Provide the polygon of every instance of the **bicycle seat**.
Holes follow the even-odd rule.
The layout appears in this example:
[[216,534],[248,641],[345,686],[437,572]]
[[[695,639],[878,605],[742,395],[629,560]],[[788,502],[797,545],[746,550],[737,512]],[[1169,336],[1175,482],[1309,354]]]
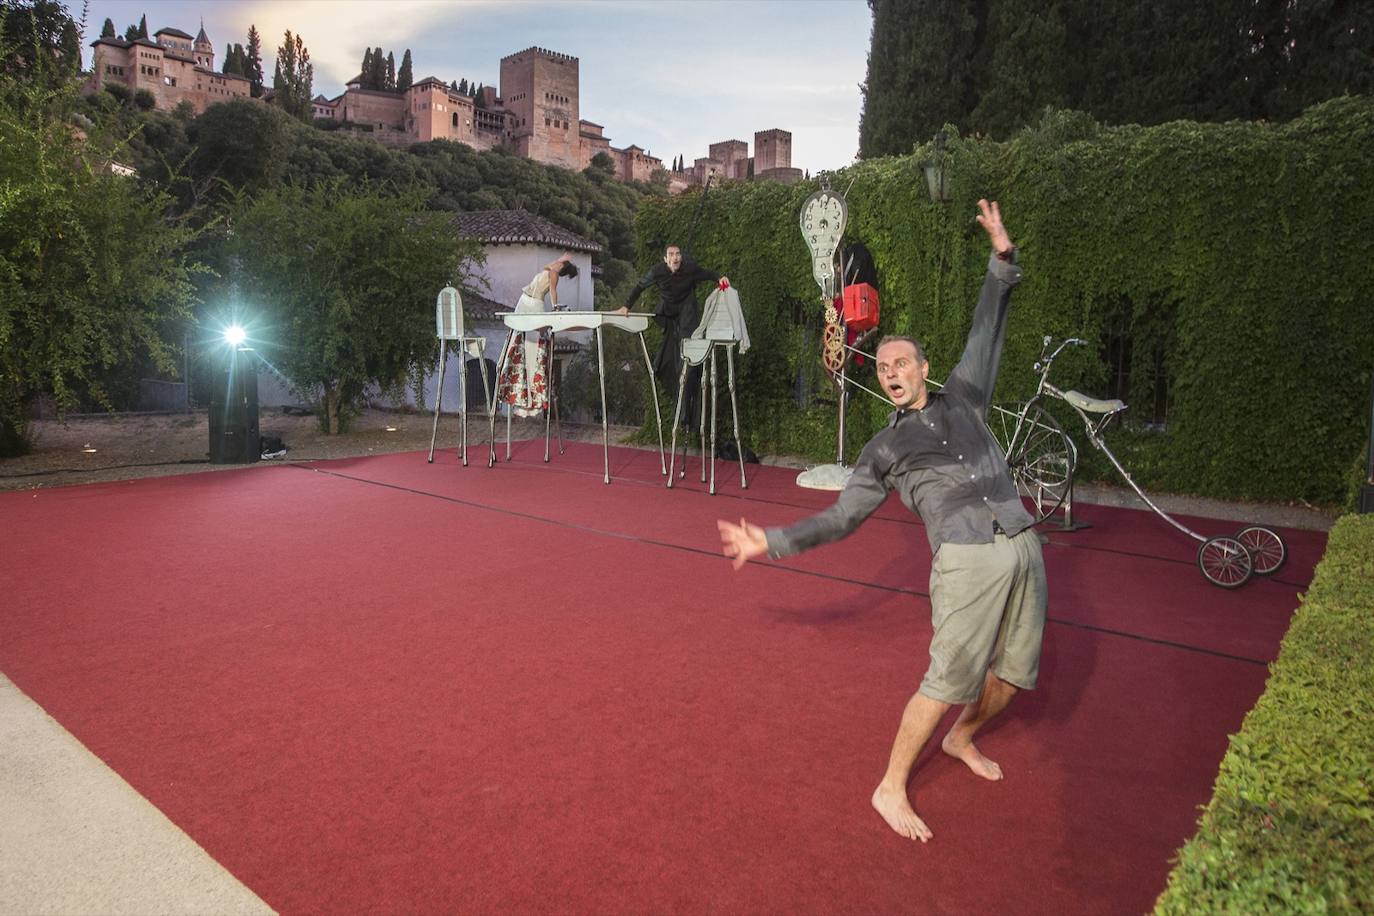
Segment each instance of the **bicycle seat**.
[[1063,392],[1064,399],[1072,405],[1087,412],[1107,414],[1116,412],[1126,409],[1127,405],[1119,399],[1113,399],[1107,400],[1094,398],[1073,390]]

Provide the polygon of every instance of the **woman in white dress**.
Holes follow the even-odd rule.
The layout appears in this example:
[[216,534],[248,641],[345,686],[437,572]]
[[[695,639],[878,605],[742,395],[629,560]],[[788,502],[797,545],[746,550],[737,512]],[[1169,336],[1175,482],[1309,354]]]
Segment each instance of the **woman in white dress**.
[[[541,333],[518,333],[513,336],[505,367],[498,382],[497,402],[506,404],[515,415],[525,417],[539,415],[548,405],[548,335]],[[558,281],[560,277],[575,278],[579,273],[568,252],[541,269],[524,289],[514,309],[516,313],[545,311],[544,296],[548,294],[552,308],[558,306]]]

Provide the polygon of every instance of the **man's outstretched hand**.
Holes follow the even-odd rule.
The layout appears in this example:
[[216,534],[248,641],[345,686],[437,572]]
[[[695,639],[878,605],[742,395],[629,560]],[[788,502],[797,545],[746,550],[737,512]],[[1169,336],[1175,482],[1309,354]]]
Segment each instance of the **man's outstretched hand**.
[[724,555],[733,559],[733,567],[737,570],[743,567],[748,560],[766,554],[769,549],[764,529],[748,523],[742,517],[738,525],[719,519],[717,523],[721,537]]
[[994,201],[990,202],[985,199],[980,199],[977,204],[980,212],[976,217],[977,221],[987,232],[994,251],[999,255],[1011,250],[1014,246],[1003,224],[998,204]]

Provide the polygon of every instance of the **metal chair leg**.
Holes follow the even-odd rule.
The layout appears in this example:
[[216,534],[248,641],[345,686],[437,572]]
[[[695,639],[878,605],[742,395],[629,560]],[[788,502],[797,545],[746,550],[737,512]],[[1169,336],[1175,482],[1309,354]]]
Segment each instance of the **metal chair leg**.
[[736,395],[735,373],[733,359],[735,344],[731,343],[726,345],[725,349],[727,357],[728,385],[731,403],[735,438],[741,474],[741,489],[747,489],[747,482],[745,470]]
[[717,462],[716,455],[718,419],[717,372],[717,360],[716,345],[712,344],[710,352],[710,385],[711,407],[710,446],[709,460],[710,464],[710,481],[709,494],[714,495],[716,491],[715,484]]
[[459,408],[461,423],[461,437],[459,455],[461,463],[464,467],[468,466],[468,419],[466,387],[466,381],[467,377],[465,352],[462,347],[462,343],[460,339],[459,360],[459,389],[460,403]]
[[443,339],[439,341],[439,366],[438,385],[436,393],[436,401],[430,448],[427,459],[427,463],[432,463],[437,435],[437,428],[440,414],[444,376],[446,361],[446,343]]
[[707,442],[706,431],[706,418],[707,414],[706,395],[706,367],[703,362],[700,378],[700,386],[698,394],[700,409],[699,441],[701,452],[701,482],[705,484],[707,480],[706,453]]

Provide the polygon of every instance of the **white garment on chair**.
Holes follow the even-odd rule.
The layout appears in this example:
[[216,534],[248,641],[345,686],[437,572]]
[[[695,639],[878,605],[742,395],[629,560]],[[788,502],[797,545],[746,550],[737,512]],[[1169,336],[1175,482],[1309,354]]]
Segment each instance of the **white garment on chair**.
[[751,346],[738,294],[734,287],[724,289],[716,289],[705,300],[700,324],[682,344],[683,357],[693,364],[699,363],[710,350],[710,342],[738,341],[740,354],[746,352]]

